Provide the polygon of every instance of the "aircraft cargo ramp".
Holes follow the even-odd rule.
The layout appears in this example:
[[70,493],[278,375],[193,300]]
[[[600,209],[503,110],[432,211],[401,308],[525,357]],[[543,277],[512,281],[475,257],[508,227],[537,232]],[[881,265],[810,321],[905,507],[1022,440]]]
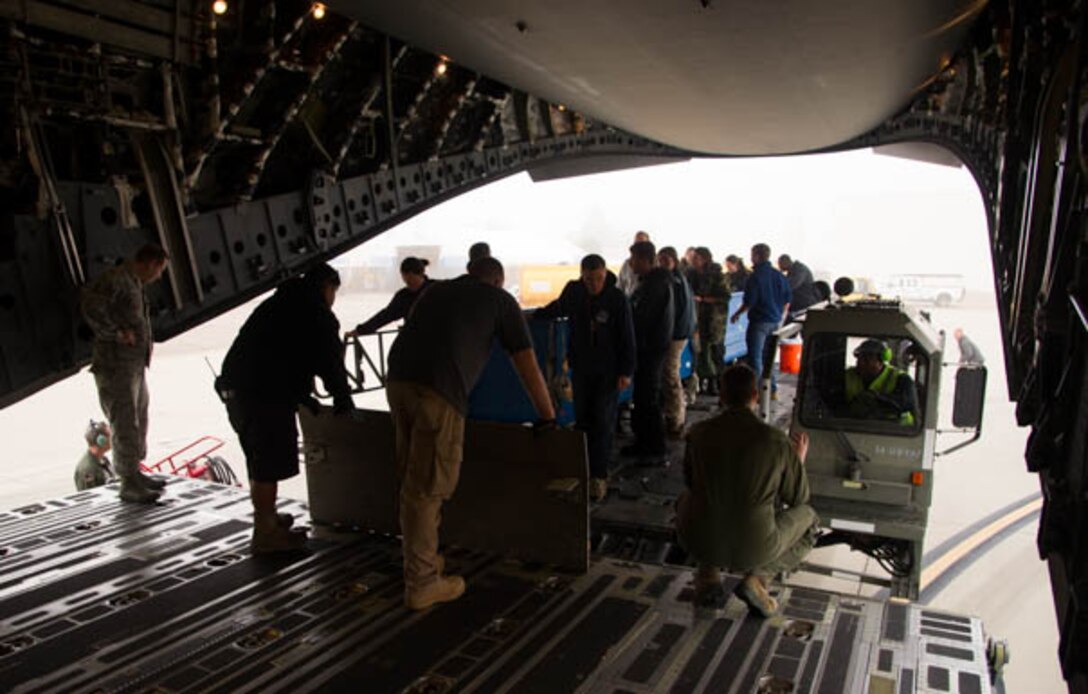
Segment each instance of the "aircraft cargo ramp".
[[[915,605],[882,602],[799,588],[781,588],[782,615],[766,621],[749,617],[735,598],[716,609],[692,606],[689,569],[597,558],[584,576],[454,548],[447,555],[450,569],[465,574],[470,589],[460,601],[417,614],[403,609],[398,542],[393,538],[370,534],[311,540],[309,552],[279,559],[251,557],[249,503],[244,491],[195,480],[171,480],[163,504],[147,507],[120,504],[112,485],[0,514],[0,681],[6,691],[304,692],[575,692],[795,692],[799,694],[950,692],[972,694],[990,691],[980,621],[931,611]],[[287,501],[282,510],[305,514],[303,505]]]

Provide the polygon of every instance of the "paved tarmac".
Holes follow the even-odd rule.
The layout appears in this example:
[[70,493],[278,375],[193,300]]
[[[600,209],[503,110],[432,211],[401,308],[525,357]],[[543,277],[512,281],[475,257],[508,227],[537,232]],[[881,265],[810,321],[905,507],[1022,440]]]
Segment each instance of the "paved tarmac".
[[[974,524],[1039,492],[1038,479],[1025,471],[1023,452],[1027,431],[1015,427],[1014,410],[1007,397],[997,315],[991,295],[970,297],[963,305],[931,310],[935,326],[949,331],[948,361],[959,359],[950,332],[959,325],[984,351],[990,376],[982,441],[937,462],[935,495],[926,550],[956,545],[964,557],[951,580],[936,581],[927,596],[932,604],[947,610],[980,616],[992,636],[1008,639],[1012,659],[1006,674],[1007,691],[1044,694],[1066,692],[1057,665],[1058,636],[1046,569],[1034,549],[1037,517],[1030,515],[1005,529],[997,540],[963,544],[961,534],[973,529]],[[0,412],[0,431],[8,463],[0,469],[0,508],[11,508],[75,491],[71,475],[83,448],[82,433],[89,418],[101,418],[91,375],[84,371]],[[150,456],[155,461],[202,435],[214,435],[226,441],[221,452],[241,479],[245,477],[244,461],[222,406],[212,391],[212,376],[205,358],[217,369],[232,339],[256,302],[157,346],[150,374],[151,401]],[[389,295],[344,293],[334,308],[345,326],[352,326],[386,303]],[[817,551],[814,561],[875,571],[863,557],[838,548]],[[281,495],[306,499],[305,476],[283,483]],[[356,396],[358,407],[385,408],[383,392]],[[861,590],[856,583],[835,579],[829,586],[847,593]],[[953,444],[958,438],[950,435],[938,439],[938,450]],[[944,418],[950,418],[950,397],[941,405]]]

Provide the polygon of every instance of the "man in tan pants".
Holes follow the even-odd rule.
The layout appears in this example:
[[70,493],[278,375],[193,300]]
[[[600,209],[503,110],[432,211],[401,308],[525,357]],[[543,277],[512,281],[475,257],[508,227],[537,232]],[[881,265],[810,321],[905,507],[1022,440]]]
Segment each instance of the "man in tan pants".
[[671,344],[665,361],[663,378],[664,410],[666,433],[670,438],[679,439],[683,436],[686,418],[686,402],[683,384],[680,377],[681,359],[685,347],[694,334],[696,326],[695,306],[691,288],[680,267],[676,249],[667,245],[658,251],[658,265],[671,273],[673,288],[674,324]]
[[502,289],[504,273],[501,263],[493,258],[481,258],[470,263],[469,274],[450,281],[435,283],[419,299],[390,352],[387,392],[396,438],[395,453],[398,475],[406,606],[418,610],[459,598],[466,588],[462,576],[444,576],[444,560],[438,553],[442,504],[453,495],[459,479],[468,396],[487,362],[495,338],[511,356],[514,365],[541,419],[554,424],[554,409],[534,354],[527,326],[515,299]]

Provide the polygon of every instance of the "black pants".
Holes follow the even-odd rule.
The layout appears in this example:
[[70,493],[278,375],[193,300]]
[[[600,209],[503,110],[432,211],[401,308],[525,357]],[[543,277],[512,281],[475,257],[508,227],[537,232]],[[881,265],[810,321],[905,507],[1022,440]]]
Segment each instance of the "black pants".
[[576,423],[576,428],[586,433],[590,475],[594,478],[603,478],[607,476],[609,462],[611,458],[618,400],[617,377],[598,374],[580,374],[576,372],[573,376],[573,393]]
[[641,353],[637,354],[637,364],[634,380],[632,427],[635,435],[636,445],[642,452],[650,454],[663,454],[666,450],[664,420],[662,406],[662,391],[663,368],[668,353]]

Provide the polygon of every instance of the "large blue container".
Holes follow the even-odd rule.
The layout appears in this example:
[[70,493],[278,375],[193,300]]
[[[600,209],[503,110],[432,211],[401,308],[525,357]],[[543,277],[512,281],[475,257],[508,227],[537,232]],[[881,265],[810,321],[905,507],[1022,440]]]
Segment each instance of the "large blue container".
[[[535,410],[506,351],[495,340],[490,358],[477,384],[470,395],[468,418],[478,420],[515,423],[532,422],[538,418]],[[574,413],[567,357],[570,339],[569,323],[563,319],[534,320],[529,312],[526,316],[540,370],[553,393],[559,393],[559,408],[556,414],[558,424],[563,426],[574,423]]]
[[[469,419],[515,423],[536,421],[537,415],[507,354],[496,341],[492,348],[491,357],[469,399]],[[570,339],[569,323],[564,319],[535,320],[529,311],[526,316],[539,366],[553,393],[559,393],[558,423],[563,426],[574,423],[574,415],[570,374],[567,357]],[[728,323],[724,339],[726,364],[747,355],[745,336],[748,323],[747,314],[743,314],[736,324]],[[682,354],[680,372],[682,379],[691,376],[694,371],[694,359],[689,340]],[[743,292],[731,295],[728,315],[733,315],[743,303]],[[620,394],[619,403],[630,402],[632,391],[630,387]]]

